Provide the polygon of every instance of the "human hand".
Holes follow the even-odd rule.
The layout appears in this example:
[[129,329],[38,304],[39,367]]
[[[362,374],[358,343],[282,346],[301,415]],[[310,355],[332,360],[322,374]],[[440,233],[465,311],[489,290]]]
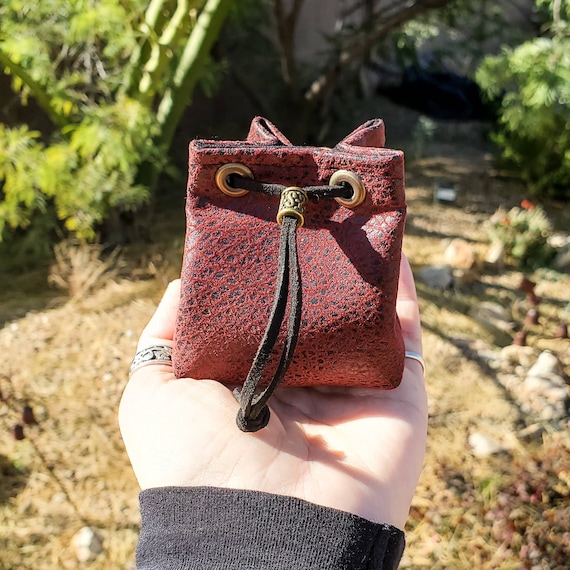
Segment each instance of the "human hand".
[[[129,456],[141,488],[172,486],[205,486],[251,490],[296,497],[316,504],[349,512],[375,522],[388,523],[403,529],[422,466],[427,434],[427,403],[423,371],[418,362],[406,358],[404,375],[399,387],[390,391],[371,389],[323,387],[305,388],[280,387],[270,399],[271,419],[266,428],[254,433],[245,433],[236,428],[235,419],[239,406],[230,389],[213,380],[176,379],[171,366],[164,364],[141,367],[133,373],[124,392],[119,412],[120,427]],[[419,314],[413,277],[407,260],[402,259],[397,307],[407,350],[422,354]],[[172,345],[181,282],[175,280],[168,288],[160,304],[140,338],[138,349],[156,345]]]

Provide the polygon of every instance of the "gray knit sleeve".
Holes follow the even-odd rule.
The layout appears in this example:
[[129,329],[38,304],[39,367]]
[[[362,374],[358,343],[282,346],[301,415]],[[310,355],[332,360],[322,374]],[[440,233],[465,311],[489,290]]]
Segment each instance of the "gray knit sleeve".
[[166,487],[144,490],[140,495],[142,526],[137,552],[137,566],[138,570],[346,570],[396,570],[404,549],[404,533],[391,525],[374,523],[349,513],[316,505],[299,499],[258,492],[207,487],[188,488],[176,487]]

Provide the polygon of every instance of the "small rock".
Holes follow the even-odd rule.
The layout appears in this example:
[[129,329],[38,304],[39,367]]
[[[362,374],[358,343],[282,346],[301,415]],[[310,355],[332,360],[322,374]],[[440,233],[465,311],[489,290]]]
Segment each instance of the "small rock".
[[527,376],[522,384],[522,388],[525,392],[529,393],[542,394],[552,387],[552,384],[546,379],[541,377],[535,376]]
[[449,289],[453,284],[453,275],[450,267],[445,265],[435,265],[431,266],[428,266],[422,269],[418,274],[418,279],[429,287],[443,289]]
[[529,376],[544,377],[552,374],[559,375],[561,368],[559,361],[555,355],[549,351],[543,351],[538,357],[538,358],[534,365],[529,369],[528,374]]
[[451,241],[444,253],[444,260],[447,265],[456,268],[468,270],[473,268],[477,261],[477,255],[473,245],[463,239],[456,238]]
[[505,262],[506,256],[504,244],[500,242],[496,242],[492,244],[486,255],[485,259],[485,263],[490,266],[499,270],[502,270],[505,266]]
[[531,367],[536,360],[536,352],[534,348],[528,346],[506,345],[500,352],[502,358],[510,363],[520,365],[527,369]]
[[513,329],[514,325],[509,314],[502,306],[497,303],[487,302],[481,302],[469,311],[469,315],[483,325],[490,325],[504,331],[508,331]]
[[63,492],[57,492],[52,496],[51,501],[54,504],[63,504],[68,500],[67,495]]
[[83,562],[93,561],[103,550],[101,539],[95,531],[90,527],[83,527],[76,533],[72,539],[72,544],[78,561]]
[[468,437],[468,442],[472,449],[475,456],[483,458],[497,453],[503,450],[502,445],[495,439],[479,432],[474,432]]

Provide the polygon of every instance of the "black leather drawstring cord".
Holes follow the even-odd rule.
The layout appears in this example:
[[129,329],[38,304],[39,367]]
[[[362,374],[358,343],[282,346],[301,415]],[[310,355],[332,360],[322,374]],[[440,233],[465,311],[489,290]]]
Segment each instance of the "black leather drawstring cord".
[[[243,189],[274,196],[280,196],[282,192],[286,187],[285,185],[265,183],[257,181],[253,179],[235,174],[228,176],[228,181],[231,187]],[[338,185],[308,186],[303,188],[310,200],[317,201],[322,198],[342,198],[347,199],[352,197],[354,190],[347,182]]]
[[[249,372],[241,389],[234,390],[234,394],[241,406],[236,419],[238,427],[245,432],[255,432],[266,426],[269,421],[270,414],[267,402],[284,377],[290,365],[298,338],[301,320],[302,306],[302,286],[300,269],[298,260],[296,231],[301,226],[303,217],[298,207],[282,210],[282,204],[279,212],[284,213],[281,218],[281,229],[275,297],[268,324]],[[261,193],[280,196],[287,191],[292,191],[314,200],[325,198],[350,198],[353,191],[349,184],[344,183],[336,186],[316,186],[301,188],[287,188],[281,185],[263,183],[237,175],[230,175],[228,181],[231,186]],[[286,336],[280,359],[273,377],[265,389],[259,393],[259,387],[263,379],[264,373],[277,340],[284,319],[288,300],[289,310]]]

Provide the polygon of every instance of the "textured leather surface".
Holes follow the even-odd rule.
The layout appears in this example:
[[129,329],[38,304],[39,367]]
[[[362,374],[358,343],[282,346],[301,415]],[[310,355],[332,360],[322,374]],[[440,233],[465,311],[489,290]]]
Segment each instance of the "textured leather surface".
[[384,125],[380,119],[367,122],[333,148],[293,146],[267,119],[255,118],[246,141],[194,141],[190,144],[187,204],[187,230],[182,271],[182,293],[175,334],[173,361],[176,376],[218,380],[230,385],[239,385],[245,379],[265,330],[274,296],[280,228],[275,220],[280,198],[251,192],[242,197],[228,197],[217,188],[214,175],[220,166],[235,161],[250,167],[257,181],[295,186],[326,185],[334,172],[342,168],[359,174],[368,193],[362,205],[350,210],[329,199],[308,203],[304,226],[298,230],[298,248],[303,287],[303,312],[298,344],[283,385],[329,385],[392,388],[399,384],[403,372],[404,346],[395,308],[406,206],[405,202],[403,158],[402,152],[384,148]]

